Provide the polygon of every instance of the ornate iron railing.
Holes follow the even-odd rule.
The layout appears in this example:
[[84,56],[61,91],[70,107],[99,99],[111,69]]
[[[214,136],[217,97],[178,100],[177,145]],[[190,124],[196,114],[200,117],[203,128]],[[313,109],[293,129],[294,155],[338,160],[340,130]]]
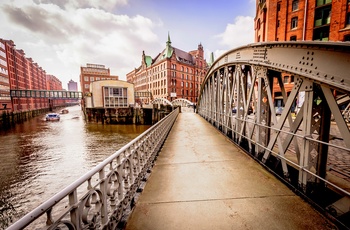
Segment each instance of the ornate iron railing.
[[9,227],[8,230],[16,230],[25,228],[36,229],[110,229],[116,229],[124,216],[128,214],[134,204],[135,197],[141,190],[141,186],[147,178],[152,168],[157,155],[179,113],[179,109],[176,109],[145,132],[126,145],[81,177],[19,220]]

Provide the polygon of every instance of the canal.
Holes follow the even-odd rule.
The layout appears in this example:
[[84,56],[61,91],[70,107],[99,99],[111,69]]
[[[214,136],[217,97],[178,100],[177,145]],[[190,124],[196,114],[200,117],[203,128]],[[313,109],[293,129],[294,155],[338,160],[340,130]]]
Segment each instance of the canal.
[[60,121],[54,122],[49,122],[45,121],[45,115],[39,116],[16,126],[10,130],[4,131],[0,131],[0,229],[4,228],[8,223],[15,221],[58,192],[126,144],[150,127],[145,125],[105,125],[85,122],[80,106],[68,107],[69,113],[61,115]]

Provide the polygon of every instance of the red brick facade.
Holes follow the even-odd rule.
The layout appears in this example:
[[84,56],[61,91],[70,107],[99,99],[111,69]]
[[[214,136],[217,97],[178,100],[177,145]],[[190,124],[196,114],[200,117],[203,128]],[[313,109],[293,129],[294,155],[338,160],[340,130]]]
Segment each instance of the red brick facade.
[[[255,42],[274,41],[308,41],[312,40],[321,41],[350,41],[350,0],[263,0],[256,0],[256,6],[255,29]],[[283,106],[281,95],[281,88],[275,77],[273,84],[273,96],[275,100],[275,107]],[[288,95],[294,84],[294,77],[286,74],[282,74],[283,85]]]
[[202,81],[203,81],[209,66],[204,58],[204,53],[203,46],[199,43],[197,50],[186,52],[171,46],[170,36],[166,43],[166,47],[156,58],[147,57],[143,51],[141,66],[135,69],[127,74],[127,82],[134,83],[136,92],[151,92],[154,98],[164,98],[170,101],[179,98],[183,98],[195,103],[196,103]]
[[290,0],[257,0],[256,5],[255,30],[255,42],[272,41],[310,40],[333,41],[350,41],[350,0]]
[[[47,78],[46,71],[31,59],[26,57],[23,50],[16,49],[16,45],[13,41],[0,39],[1,60],[0,65],[1,69],[0,94],[0,111],[16,112],[19,111],[26,111],[49,108],[49,99],[45,98],[19,98],[13,97],[12,100],[8,96],[11,90],[32,90],[36,89],[43,90],[62,90],[62,83],[55,77],[50,75],[48,81]],[[51,104],[58,105],[64,103],[64,101],[56,101]],[[6,109],[4,108],[4,104],[6,104]]]
[[80,76],[80,80],[81,90],[83,94],[90,93],[90,83],[101,80],[119,80],[119,77],[117,76],[110,75],[110,69],[105,67],[104,65],[92,64],[87,64],[86,67],[81,67]]

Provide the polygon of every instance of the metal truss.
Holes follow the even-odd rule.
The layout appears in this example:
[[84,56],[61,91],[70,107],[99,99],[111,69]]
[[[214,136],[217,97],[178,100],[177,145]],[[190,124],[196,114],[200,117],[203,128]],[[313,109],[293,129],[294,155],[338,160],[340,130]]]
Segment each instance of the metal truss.
[[177,98],[179,99],[176,99],[171,102],[173,106],[177,106],[186,107],[194,104],[190,101],[186,99],[182,98]]
[[[322,206],[338,218],[349,214],[350,200],[349,186],[350,180],[349,170],[350,164],[350,137],[349,124],[346,120],[349,108],[350,86],[349,64],[350,60],[350,47],[347,43],[317,42],[274,42],[252,44],[229,51],[216,60],[210,68],[202,85],[198,105],[198,113],[249,153],[257,160],[273,171],[287,182],[317,202],[320,196],[324,195],[326,190],[335,191],[339,197],[332,199],[324,198]],[[276,111],[273,86],[281,92],[284,108]],[[284,76],[294,77],[294,84],[292,89],[287,91],[284,86]],[[345,171],[340,168],[335,171],[341,161],[345,166]]]
[[153,104],[162,104],[167,105],[165,104],[172,106],[172,103],[168,100],[164,98],[157,98],[152,101],[150,102]]

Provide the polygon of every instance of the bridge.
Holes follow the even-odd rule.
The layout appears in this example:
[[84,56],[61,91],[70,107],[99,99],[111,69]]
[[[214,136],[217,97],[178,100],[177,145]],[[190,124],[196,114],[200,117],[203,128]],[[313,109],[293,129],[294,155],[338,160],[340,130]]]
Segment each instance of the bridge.
[[[213,63],[202,85],[197,107],[197,114],[179,114],[177,109],[134,140],[116,152],[80,178],[13,224],[9,229],[21,229],[28,226],[33,228],[66,229],[121,229],[170,229],[187,228],[210,229],[214,227],[255,229],[262,228],[329,229],[333,224],[340,228],[350,228],[350,158],[350,133],[346,115],[350,93],[350,78],[348,74],[350,59],[350,45],[346,43],[318,42],[274,42],[252,44],[228,51]],[[276,96],[282,99],[283,111],[276,107]],[[286,78],[293,79],[293,87],[286,89]]]
[[39,98],[58,99],[64,99],[68,100],[70,99],[75,100],[82,99],[82,92],[76,91],[56,90],[10,90],[10,94],[11,98]]

